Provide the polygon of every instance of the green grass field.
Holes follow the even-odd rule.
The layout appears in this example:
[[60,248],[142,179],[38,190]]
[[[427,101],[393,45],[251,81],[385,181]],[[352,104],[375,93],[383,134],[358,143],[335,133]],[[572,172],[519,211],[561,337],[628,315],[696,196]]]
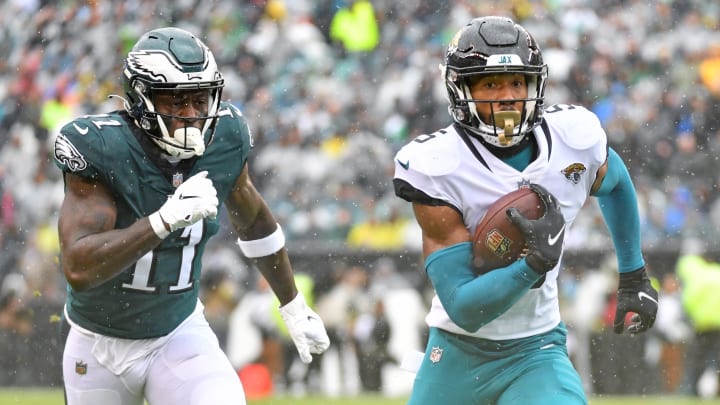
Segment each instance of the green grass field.
[[[303,398],[276,398],[249,401],[247,405],[370,405],[405,405],[406,398],[386,398],[374,396],[359,396],[361,397],[343,398],[307,397]],[[55,389],[0,389],[0,405],[64,405],[62,391]],[[656,397],[594,397],[590,398],[590,404],[597,405],[720,405],[720,399],[714,400],[706,400],[668,396],[664,397],[658,396]]]

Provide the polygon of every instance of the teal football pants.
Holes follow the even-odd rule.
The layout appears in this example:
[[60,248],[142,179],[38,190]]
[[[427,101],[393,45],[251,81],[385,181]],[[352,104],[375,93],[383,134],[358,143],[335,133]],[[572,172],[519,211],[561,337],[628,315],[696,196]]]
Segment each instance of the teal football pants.
[[566,344],[567,331],[563,323],[544,334],[514,340],[494,341],[458,335],[436,328],[431,328],[426,352],[415,380],[409,405],[428,405],[432,404],[455,405],[571,405],[587,404],[581,381],[568,356]]

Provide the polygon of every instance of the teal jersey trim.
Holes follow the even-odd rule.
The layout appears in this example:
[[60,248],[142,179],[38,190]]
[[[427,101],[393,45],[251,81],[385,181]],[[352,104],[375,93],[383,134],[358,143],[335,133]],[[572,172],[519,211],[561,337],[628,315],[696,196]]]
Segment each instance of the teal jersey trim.
[[463,329],[473,332],[498,317],[519,300],[540,277],[528,267],[524,259],[514,262],[506,267],[497,269],[479,276],[473,272],[471,267],[472,247],[471,242],[464,242],[441,249],[430,254],[425,261],[426,271],[444,308],[452,320]]
[[636,192],[627,168],[621,157],[610,147],[608,153],[608,168],[600,188],[595,194],[598,198],[599,206],[612,238],[617,253],[618,269],[620,273],[630,272],[638,269],[646,265],[642,256],[641,241],[640,220]]
[[510,157],[502,159],[505,163],[514,168],[515,170],[522,171],[529,165],[532,160],[535,148],[528,145],[516,154]]

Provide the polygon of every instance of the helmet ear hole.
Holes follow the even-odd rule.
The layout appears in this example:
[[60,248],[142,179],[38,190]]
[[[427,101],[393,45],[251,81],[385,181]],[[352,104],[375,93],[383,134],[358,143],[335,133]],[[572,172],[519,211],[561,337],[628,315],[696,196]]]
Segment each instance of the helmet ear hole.
[[132,105],[129,111],[129,115],[137,120],[141,120],[145,109],[145,107],[142,102],[143,101],[138,101]]
[[462,108],[456,107],[457,108],[453,108],[453,112],[452,113],[455,119],[459,121],[465,122],[467,118],[467,114],[464,112]]
[[141,127],[145,130],[151,132],[156,131],[158,127],[156,123],[148,119],[143,117],[140,122]]

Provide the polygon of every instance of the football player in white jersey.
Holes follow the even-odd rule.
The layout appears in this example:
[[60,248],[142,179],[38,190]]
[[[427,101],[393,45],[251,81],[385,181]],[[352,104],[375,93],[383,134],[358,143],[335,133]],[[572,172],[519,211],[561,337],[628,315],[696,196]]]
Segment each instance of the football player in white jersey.
[[[457,33],[448,46],[442,71],[454,124],[430,134],[419,136],[402,148],[395,157],[394,185],[397,196],[411,202],[422,232],[425,269],[436,293],[426,320],[430,328],[429,340],[414,385],[409,404],[494,404],[555,405],[588,403],[579,377],[568,357],[566,343],[567,330],[560,317],[557,281],[565,232],[569,228],[589,196],[597,197],[615,246],[620,274],[615,332],[642,333],[653,325],[657,309],[657,293],[650,284],[641,250],[640,226],[636,194],[626,166],[616,152],[608,147],[605,133],[595,115],[579,105],[543,105],[547,70],[541,51],[531,34],[508,18],[494,17],[475,18]],[[546,204],[546,214],[538,220],[528,220],[511,207],[506,214],[525,236],[528,246],[526,255],[508,266],[481,273],[472,267],[472,235],[488,207],[498,198],[520,187],[532,187]]]

